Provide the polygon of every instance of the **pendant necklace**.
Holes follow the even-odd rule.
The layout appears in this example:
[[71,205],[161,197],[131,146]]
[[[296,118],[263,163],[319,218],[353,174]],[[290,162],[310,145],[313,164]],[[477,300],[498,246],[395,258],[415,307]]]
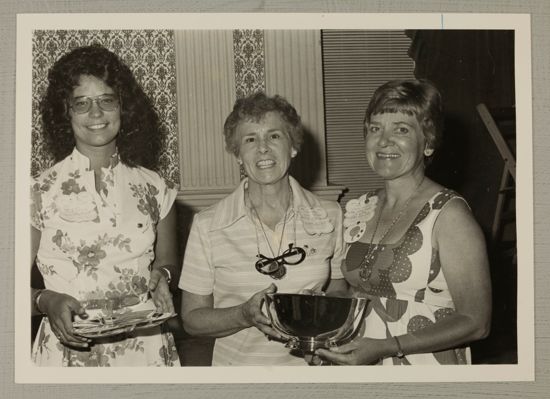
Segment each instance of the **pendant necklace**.
[[423,176],[421,180],[404,204],[397,216],[392,221],[381,237],[377,244],[373,244],[374,238],[378,229],[383,211],[386,201],[386,197],[384,197],[384,203],[381,204],[380,211],[370,241],[368,250],[359,267],[359,276],[363,282],[367,282],[370,278],[373,270],[372,265],[375,259],[375,256],[379,249],[383,241],[395,225],[405,213],[411,201],[416,195],[426,176]]
[[[280,237],[278,250],[276,256],[268,238],[262,222],[256,209],[250,197],[248,189],[246,191],[247,195],[251,208],[259,222],[265,241],[269,248],[273,258],[278,258],[281,250],[284,233],[286,228],[287,218],[291,204],[293,203],[293,194],[291,189],[290,194],[289,202],[285,211],[283,222],[282,232]],[[275,279],[279,279],[283,278],[286,273],[286,267],[281,263],[278,270],[274,273],[269,276]],[[255,224],[255,229],[257,249],[257,257],[261,258],[260,254],[259,241],[258,230]],[[294,220],[294,239],[296,239],[296,220]]]

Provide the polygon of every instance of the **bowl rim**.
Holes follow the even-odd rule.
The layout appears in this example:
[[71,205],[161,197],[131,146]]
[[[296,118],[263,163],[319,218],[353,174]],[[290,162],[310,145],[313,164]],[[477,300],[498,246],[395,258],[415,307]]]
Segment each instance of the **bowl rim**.
[[369,300],[369,298],[365,297],[344,296],[322,295],[316,294],[294,293],[281,293],[275,292],[277,293],[267,293],[266,296],[273,298],[277,296],[284,296],[307,297],[312,297],[341,299],[356,300]]

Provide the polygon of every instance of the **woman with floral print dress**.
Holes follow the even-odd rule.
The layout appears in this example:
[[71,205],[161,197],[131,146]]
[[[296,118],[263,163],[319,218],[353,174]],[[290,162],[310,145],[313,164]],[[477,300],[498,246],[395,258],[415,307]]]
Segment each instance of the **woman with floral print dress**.
[[31,220],[32,257],[43,277],[46,289],[32,289],[33,314],[44,314],[32,351],[33,362],[41,366],[180,366],[172,334],[162,331],[160,326],[126,332],[108,337],[89,339],[77,334],[72,326],[75,319],[87,319],[94,315],[148,309],[172,313],[174,309],[169,287],[170,277],[176,275],[175,216],[174,202],[177,190],[156,173],[161,140],[156,113],[127,66],[115,54],[100,46],[89,46],[76,49],[59,58],[48,74],[49,85],[42,103],[42,117],[47,147],[57,163],[34,179],[31,188],[32,199]]
[[440,364],[470,364],[468,343],[486,337],[490,327],[491,291],[484,237],[465,200],[456,193],[425,177],[425,166],[437,147],[441,136],[442,114],[440,93],[431,83],[421,80],[387,82],[376,90],[366,111],[365,124],[366,158],[370,166],[384,181],[384,188],[348,202],[344,219],[344,238],[349,246],[342,270],[355,295],[370,298],[362,334],[352,342],[329,350],[318,349],[318,355],[337,364],[378,364],[389,365]]

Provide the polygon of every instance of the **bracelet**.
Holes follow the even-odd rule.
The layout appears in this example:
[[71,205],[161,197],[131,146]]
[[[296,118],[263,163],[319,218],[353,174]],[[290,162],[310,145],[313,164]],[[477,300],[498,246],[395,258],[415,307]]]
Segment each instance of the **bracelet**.
[[[158,268],[153,268],[153,266],[151,263],[148,268],[151,273],[154,269],[160,270],[163,270],[165,273],[165,278],[168,284],[170,284],[172,279],[172,275],[170,270],[168,267],[169,265],[164,266],[156,267]],[[174,266],[172,265],[170,265],[170,266]]]
[[166,272],[166,276],[165,277],[168,284],[170,284],[172,279],[172,276],[170,270],[166,267],[164,266],[159,268],[160,270],[164,270]]
[[35,308],[39,313],[40,314],[44,314],[44,312],[40,309],[39,305],[39,301],[42,295],[46,289],[37,289],[33,294],[31,300],[31,301]]
[[397,351],[395,354],[395,356],[401,359],[401,358],[405,357],[405,355],[401,346],[400,342],[396,336],[393,336],[394,339],[397,346]]

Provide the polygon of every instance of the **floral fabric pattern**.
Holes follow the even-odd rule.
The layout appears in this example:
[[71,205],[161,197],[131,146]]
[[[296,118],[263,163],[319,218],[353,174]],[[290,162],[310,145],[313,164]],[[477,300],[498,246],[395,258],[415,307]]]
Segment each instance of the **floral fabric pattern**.
[[131,184],[130,187],[133,193],[133,196],[139,199],[138,204],[138,209],[141,213],[145,215],[149,215],[155,223],[159,221],[158,203],[155,196],[158,196],[159,192],[157,188],[148,183],[147,183],[145,187],[141,185],[137,185]]
[[[77,350],[66,347],[57,340],[52,332],[47,319],[44,320],[39,330],[33,354],[33,361],[39,365],[43,366],[56,364],[57,366],[72,367],[106,367],[123,366],[176,367],[180,365],[177,350],[173,336],[169,333],[157,334],[149,337],[149,333],[141,335],[137,333],[129,333],[125,339],[113,339],[100,344],[96,344],[85,350]],[[154,345],[159,347],[155,353],[150,342],[152,337],[158,338],[159,342]]]
[[[94,172],[89,168],[89,160],[75,149],[72,154],[37,177],[31,185],[31,224],[42,233],[36,260],[37,266],[43,277],[46,288],[73,296],[83,304],[92,315],[108,298],[119,307],[135,306],[141,309],[155,308],[148,296],[149,266],[154,259],[154,248],[156,225],[169,211],[175,199],[177,191],[156,173],[143,168],[130,168],[121,163],[115,154],[109,167],[102,170],[99,176],[100,181],[96,192]],[[33,360],[40,366],[160,366],[179,365],[174,343],[170,333],[161,333],[160,327],[143,330],[91,346],[88,350],[75,350],[63,346],[51,331],[47,318],[43,318],[33,349]]]
[[[367,315],[365,319],[363,336],[382,339],[414,332],[438,322],[455,311],[454,305],[445,278],[442,273],[438,252],[432,247],[432,230],[438,215],[447,203],[453,199],[465,200],[449,189],[444,189],[433,196],[420,211],[401,239],[396,244],[378,244],[379,251],[375,249],[364,273],[369,279],[365,282],[360,277],[360,264],[368,253],[370,245],[362,242],[354,242],[350,245],[342,271],[358,296],[365,296],[371,299]],[[439,352],[408,355],[402,359],[396,357],[383,359],[382,364],[386,365],[415,364],[469,364],[469,348],[463,347]],[[363,196],[359,203],[364,204]]]

